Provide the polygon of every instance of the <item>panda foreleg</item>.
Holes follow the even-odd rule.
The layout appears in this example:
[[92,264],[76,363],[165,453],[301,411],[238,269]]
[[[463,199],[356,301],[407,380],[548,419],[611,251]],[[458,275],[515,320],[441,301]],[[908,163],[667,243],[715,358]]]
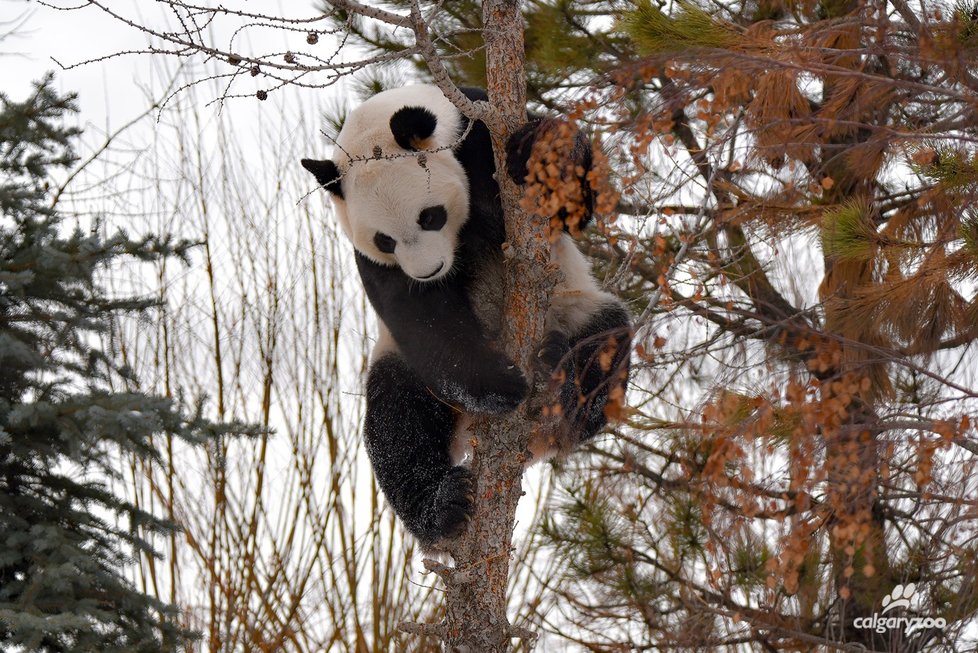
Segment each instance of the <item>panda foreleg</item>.
[[440,540],[459,536],[472,513],[474,485],[470,470],[465,467],[452,465],[449,450],[455,422],[455,414],[452,408],[432,395],[417,376],[396,353],[390,353],[372,363],[368,376],[366,413],[364,432],[367,450],[378,483],[392,508],[407,528],[420,542],[423,548],[429,548]]
[[631,342],[631,327],[629,313],[624,306],[616,302],[607,303],[589,319],[571,338],[572,355],[574,362],[574,388],[572,405],[564,405],[565,424],[576,436],[579,444],[594,437],[607,423],[605,408],[612,390],[619,387],[623,391],[628,379]]
[[419,286],[396,268],[380,266],[357,253],[356,260],[366,292],[381,321],[390,332],[407,366],[414,371],[426,386],[436,391],[442,399],[460,404],[470,412],[493,414],[511,412],[522,402],[528,391],[528,385],[520,370],[505,355],[494,350],[484,334],[467,296],[465,287],[457,278],[432,286]]

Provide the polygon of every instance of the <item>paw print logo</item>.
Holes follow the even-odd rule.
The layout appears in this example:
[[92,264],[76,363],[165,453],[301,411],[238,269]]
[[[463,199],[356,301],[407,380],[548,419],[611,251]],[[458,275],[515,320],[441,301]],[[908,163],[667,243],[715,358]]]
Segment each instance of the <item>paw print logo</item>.
[[916,588],[914,583],[910,583],[906,585],[897,584],[889,594],[882,599],[882,613],[884,614],[892,610],[899,608],[908,608],[910,604],[910,600],[913,596]]

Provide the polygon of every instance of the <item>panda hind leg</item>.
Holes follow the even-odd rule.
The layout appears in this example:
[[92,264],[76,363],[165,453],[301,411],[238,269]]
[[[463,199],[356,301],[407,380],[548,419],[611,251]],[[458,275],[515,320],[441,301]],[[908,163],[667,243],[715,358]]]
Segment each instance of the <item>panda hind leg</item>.
[[575,365],[575,355],[569,336],[559,329],[547,332],[536,353],[537,372],[547,380],[547,392],[536,399],[542,403],[532,406],[536,410],[542,410],[546,416],[558,411],[559,417],[556,424],[550,423],[544,428],[536,430],[531,436],[528,447],[532,462],[539,462],[555,456],[562,457],[572,452],[581,441],[579,430],[573,427],[573,416],[577,411],[579,394]]
[[464,529],[473,511],[474,481],[469,468],[452,464],[449,449],[456,418],[452,408],[432,395],[416,375],[396,353],[390,353],[371,364],[367,385],[367,402],[364,432],[367,450],[378,483],[388,502],[409,531],[418,539],[424,549],[430,549],[443,540],[457,537]]
[[631,344],[631,321],[627,309],[618,302],[609,302],[593,315],[571,338],[573,353],[574,380],[573,401],[564,406],[565,427],[572,433],[578,444],[591,440],[607,423],[606,408],[609,398],[624,390],[628,381]]

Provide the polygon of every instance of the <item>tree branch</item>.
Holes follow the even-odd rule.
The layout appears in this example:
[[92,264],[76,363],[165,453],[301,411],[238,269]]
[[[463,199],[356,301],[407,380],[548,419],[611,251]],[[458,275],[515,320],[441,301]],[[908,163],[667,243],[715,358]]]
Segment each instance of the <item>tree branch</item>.
[[425,61],[432,75],[432,80],[452,103],[466,116],[471,120],[482,120],[492,129],[498,119],[491,110],[488,104],[481,102],[474,102],[464,95],[451,79],[430,37],[427,24],[422,15],[418,0],[412,0],[410,19],[410,23],[415,35],[417,47]]
[[328,4],[355,14],[381,21],[390,25],[408,28],[413,28],[410,17],[405,16],[374,7],[368,6],[354,0],[328,0]]
[[[509,652],[514,636],[523,639],[531,649],[537,637],[529,630],[512,626],[507,618],[509,568],[516,507],[522,492],[521,481],[529,435],[535,423],[524,407],[514,413],[498,418],[476,420],[473,431],[476,441],[471,465],[476,481],[476,509],[464,534],[448,546],[455,563],[454,569],[430,560],[425,566],[445,582],[445,621],[433,630],[406,624],[401,627],[442,636],[447,651]],[[439,87],[468,117],[480,117],[490,129],[508,243],[506,278],[505,330],[501,339],[508,354],[526,371],[534,344],[544,336],[544,320],[556,278],[548,269],[550,257],[546,220],[526,215],[519,206],[523,191],[506,175],[505,146],[510,133],[526,121],[525,96],[523,21],[519,3],[512,0],[486,0],[483,5],[483,22],[487,56],[488,108],[469,101],[454,85],[439,58],[416,0],[411,1],[411,22],[417,44]]]

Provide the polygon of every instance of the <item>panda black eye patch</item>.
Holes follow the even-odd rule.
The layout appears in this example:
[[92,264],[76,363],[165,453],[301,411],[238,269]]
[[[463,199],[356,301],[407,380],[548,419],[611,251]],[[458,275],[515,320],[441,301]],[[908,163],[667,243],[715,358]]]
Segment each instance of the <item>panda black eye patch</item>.
[[384,253],[390,254],[394,253],[396,246],[396,241],[391,237],[381,232],[377,232],[374,237],[374,243],[379,250]]
[[441,229],[447,222],[447,213],[444,206],[440,205],[426,208],[421,211],[418,219],[418,223],[424,231],[436,231]]

